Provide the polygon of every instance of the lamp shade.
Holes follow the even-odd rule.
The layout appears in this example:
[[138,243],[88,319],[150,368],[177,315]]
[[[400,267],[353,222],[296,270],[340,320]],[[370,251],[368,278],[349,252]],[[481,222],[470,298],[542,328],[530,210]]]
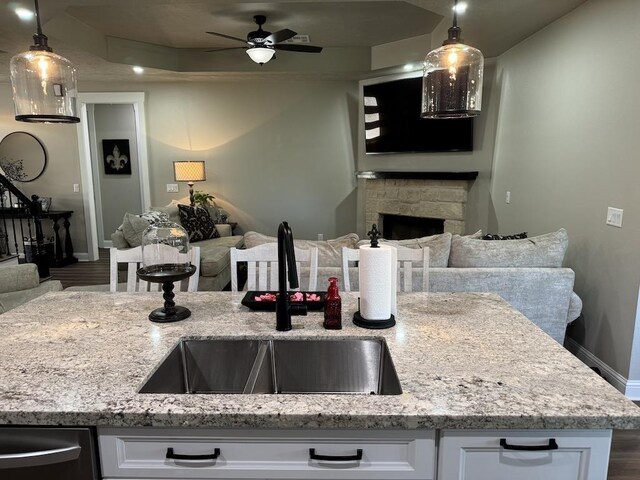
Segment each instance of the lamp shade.
[[275,54],[275,50],[271,48],[263,47],[253,47],[248,49],[247,48],[247,53],[254,62],[259,64],[263,64],[269,62]]
[[176,181],[187,182],[204,181],[206,180],[205,167],[205,161],[174,161],[174,173]]

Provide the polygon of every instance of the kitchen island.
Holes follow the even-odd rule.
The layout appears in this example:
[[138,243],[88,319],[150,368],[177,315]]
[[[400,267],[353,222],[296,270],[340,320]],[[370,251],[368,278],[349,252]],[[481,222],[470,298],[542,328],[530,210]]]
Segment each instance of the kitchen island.
[[[0,317],[3,347],[0,351],[0,424],[33,425],[78,425],[107,427],[106,434],[117,435],[118,428],[160,427],[180,429],[255,430],[292,432],[306,430],[308,435],[326,436],[326,431],[364,431],[374,437],[382,432],[435,432],[426,436],[433,445],[449,431],[542,430],[592,431],[610,440],[611,429],[640,429],[640,409],[496,295],[487,293],[418,293],[398,295],[397,327],[385,330],[365,330],[352,325],[350,317],[357,308],[357,294],[343,293],[343,330],[333,331],[322,329],[322,311],[293,319],[292,332],[275,331],[275,313],[250,311],[239,303],[245,293],[206,292],[177,294],[176,301],[192,310],[191,318],[174,324],[149,323],[147,314],[158,306],[160,294],[107,294],[80,292],[50,293]],[[385,338],[403,391],[401,395],[378,395],[222,394],[218,395],[142,394],[137,392],[161,360],[181,338]],[[384,478],[370,473],[367,478]],[[402,478],[395,473],[388,478]]]

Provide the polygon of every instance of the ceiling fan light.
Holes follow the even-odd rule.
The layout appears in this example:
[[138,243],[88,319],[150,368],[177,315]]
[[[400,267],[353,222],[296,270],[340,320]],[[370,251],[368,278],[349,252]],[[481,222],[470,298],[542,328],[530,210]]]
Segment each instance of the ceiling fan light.
[[275,50],[271,48],[263,47],[253,47],[246,50],[247,54],[248,54],[252,61],[261,65],[270,61],[275,54]]
[[[426,118],[459,118],[478,116],[481,110],[484,60],[483,54],[477,49],[462,43],[460,36],[461,29],[457,25],[456,9],[454,10],[453,25],[449,30],[448,39],[444,41],[442,46],[428,53],[424,60],[421,117]],[[454,9],[457,4],[457,0],[454,3]]]

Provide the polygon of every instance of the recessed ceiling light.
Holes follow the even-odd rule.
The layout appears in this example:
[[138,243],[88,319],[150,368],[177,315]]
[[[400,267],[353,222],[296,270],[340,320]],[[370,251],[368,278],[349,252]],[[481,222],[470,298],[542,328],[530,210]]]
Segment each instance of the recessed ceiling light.
[[453,7],[453,10],[460,14],[465,12],[467,10],[468,6],[469,5],[465,2],[460,2],[462,3],[458,3],[457,6]]
[[139,66],[133,66],[132,68],[134,72],[135,73],[139,75],[144,73],[144,68],[143,68]]
[[34,12],[28,9],[22,7],[18,7],[14,9],[14,11],[19,18],[23,21],[28,21],[33,19],[34,17]]

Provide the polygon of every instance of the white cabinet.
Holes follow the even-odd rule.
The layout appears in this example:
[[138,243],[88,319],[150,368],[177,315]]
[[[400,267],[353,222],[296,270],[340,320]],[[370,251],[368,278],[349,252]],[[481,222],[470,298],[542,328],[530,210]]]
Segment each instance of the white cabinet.
[[438,460],[438,480],[530,480],[551,479],[574,480],[606,480],[607,474],[611,437],[611,430],[568,431],[564,430],[501,430],[483,431],[445,430],[440,433]]
[[188,479],[234,479],[238,478],[287,479],[398,479],[435,480],[435,432],[426,430],[403,431],[355,430],[277,430],[236,429],[232,430],[141,428],[134,429],[100,428],[98,432],[103,478]]

